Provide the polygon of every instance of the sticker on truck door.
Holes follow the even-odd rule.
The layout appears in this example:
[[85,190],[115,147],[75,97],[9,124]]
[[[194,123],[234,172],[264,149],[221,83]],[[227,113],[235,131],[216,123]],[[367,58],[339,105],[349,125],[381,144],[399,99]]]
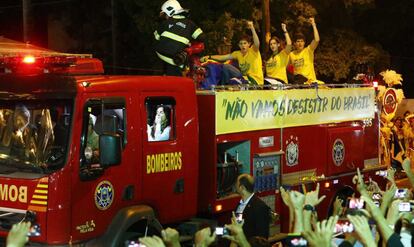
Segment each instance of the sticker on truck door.
[[333,161],[336,166],[341,166],[344,160],[345,156],[345,146],[342,140],[338,138],[339,139],[336,139],[333,145],[332,152],[332,157]]
[[109,181],[104,180],[98,184],[95,190],[95,204],[97,208],[101,210],[105,210],[109,208],[111,205],[113,201],[114,197],[114,189],[112,185]]

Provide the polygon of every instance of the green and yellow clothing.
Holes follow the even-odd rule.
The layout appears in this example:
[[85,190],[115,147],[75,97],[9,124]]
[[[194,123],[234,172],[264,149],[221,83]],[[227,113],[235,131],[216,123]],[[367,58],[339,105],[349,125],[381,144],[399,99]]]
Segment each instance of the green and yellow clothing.
[[284,50],[275,55],[272,55],[266,62],[266,75],[269,77],[278,79],[282,80],[286,83],[288,83],[286,71],[286,68],[288,64],[289,60],[289,54]]
[[314,50],[310,48],[310,46],[305,47],[301,52],[293,51],[289,54],[290,63],[294,66],[294,73],[295,75],[299,74],[304,76],[305,77],[309,80],[314,81],[316,80],[316,76],[314,68]]
[[259,51],[251,47],[250,47],[245,55],[242,54],[240,50],[232,52],[231,56],[238,61],[240,70],[244,78],[248,80],[252,83],[254,84],[263,85],[264,83],[264,78],[262,68],[262,61],[261,56]]

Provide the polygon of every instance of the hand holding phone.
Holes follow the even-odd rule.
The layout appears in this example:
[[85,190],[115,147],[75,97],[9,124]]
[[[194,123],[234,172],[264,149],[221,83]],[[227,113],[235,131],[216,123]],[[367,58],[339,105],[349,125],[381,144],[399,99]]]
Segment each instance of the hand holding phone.
[[400,202],[399,205],[399,212],[409,212],[411,211],[411,207],[409,202]]
[[236,216],[236,221],[239,225],[240,224],[243,222],[243,214],[242,213],[238,213],[234,216]]
[[404,198],[405,198],[405,197],[407,193],[407,188],[400,188],[402,189],[398,189],[396,190],[394,198],[400,198],[398,199]]
[[215,230],[215,234],[218,236],[222,236],[229,235],[228,229],[224,227],[216,227]]
[[349,198],[349,201],[348,208],[353,209],[362,209],[364,206],[364,200],[361,198]]
[[135,241],[127,240],[126,242],[125,240],[125,245],[123,246],[128,247],[146,247],[145,245],[141,243],[137,240]]
[[334,229],[334,233],[350,233],[354,231],[354,227],[352,223],[349,222],[351,221],[346,220],[342,220],[337,222]]

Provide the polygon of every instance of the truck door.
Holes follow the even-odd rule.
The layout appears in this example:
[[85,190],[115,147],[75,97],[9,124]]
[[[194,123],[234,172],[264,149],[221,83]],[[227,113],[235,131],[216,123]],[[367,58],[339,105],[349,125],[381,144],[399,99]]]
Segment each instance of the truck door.
[[182,107],[177,93],[169,92],[167,97],[166,92],[160,93],[146,93],[141,96],[141,103],[143,104],[141,116],[143,129],[143,165],[143,186],[142,190],[143,200],[158,211],[160,222],[169,222],[183,217],[183,213],[186,212],[184,203],[185,197],[185,179],[183,165],[184,146],[182,129],[184,125],[183,120],[180,114]]

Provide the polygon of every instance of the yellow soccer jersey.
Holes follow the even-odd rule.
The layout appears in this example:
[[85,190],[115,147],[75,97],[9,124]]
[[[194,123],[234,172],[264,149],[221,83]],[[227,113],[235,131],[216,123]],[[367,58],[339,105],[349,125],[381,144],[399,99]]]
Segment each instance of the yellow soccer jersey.
[[289,55],[285,52],[287,51],[283,50],[276,55],[269,58],[266,62],[266,73],[268,77],[276,78],[282,80],[286,83],[288,82],[287,78],[286,69],[287,66],[289,61]]
[[300,74],[313,81],[316,80],[316,76],[314,68],[314,50],[312,50],[308,45],[307,47],[303,49],[300,53],[295,52],[297,51],[292,51],[289,55],[290,63],[293,64],[294,68],[294,74]]
[[250,77],[255,80],[257,84],[262,85],[264,84],[264,79],[262,67],[262,61],[260,53],[257,49],[257,51],[253,48],[249,47],[247,54],[243,56],[241,52],[242,51],[235,51],[230,55],[234,58],[238,60],[239,66],[241,72],[245,78],[245,79],[249,79],[246,77]]

